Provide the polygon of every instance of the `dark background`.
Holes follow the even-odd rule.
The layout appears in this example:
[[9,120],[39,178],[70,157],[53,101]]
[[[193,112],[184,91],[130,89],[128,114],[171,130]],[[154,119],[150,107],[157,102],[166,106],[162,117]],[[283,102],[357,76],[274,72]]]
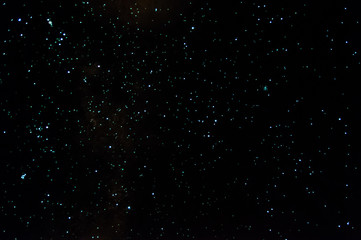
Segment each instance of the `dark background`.
[[239,1],[230,3],[203,1],[97,1],[83,1],[2,1],[0,8],[1,27],[0,34],[0,185],[0,239],[101,239],[105,240],[128,239],[336,239],[360,239],[360,189],[361,98],[359,93],[361,38],[360,18],[361,4],[356,1],[341,2],[311,1]]

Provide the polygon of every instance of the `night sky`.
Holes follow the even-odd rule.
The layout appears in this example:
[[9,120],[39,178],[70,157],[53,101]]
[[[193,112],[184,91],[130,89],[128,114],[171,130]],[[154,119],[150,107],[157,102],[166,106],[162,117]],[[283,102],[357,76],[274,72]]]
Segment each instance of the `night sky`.
[[2,0],[0,7],[0,240],[162,240],[258,240],[361,239],[361,97],[359,83],[361,79],[361,4],[356,1],[249,1],[129,0],[49,1]]

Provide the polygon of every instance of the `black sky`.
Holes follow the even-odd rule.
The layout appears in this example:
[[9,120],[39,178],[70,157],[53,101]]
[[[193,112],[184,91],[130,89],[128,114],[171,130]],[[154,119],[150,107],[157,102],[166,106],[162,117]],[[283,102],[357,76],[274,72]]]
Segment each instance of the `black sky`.
[[359,239],[361,235],[360,180],[361,134],[359,110],[361,106],[358,84],[360,74],[361,30],[360,25],[361,5],[356,1],[341,2],[287,1],[240,1],[234,2],[184,1],[44,1],[28,2],[20,0],[1,2],[0,59],[0,239],[73,239],[132,240],[165,239],[228,240],[237,239]]

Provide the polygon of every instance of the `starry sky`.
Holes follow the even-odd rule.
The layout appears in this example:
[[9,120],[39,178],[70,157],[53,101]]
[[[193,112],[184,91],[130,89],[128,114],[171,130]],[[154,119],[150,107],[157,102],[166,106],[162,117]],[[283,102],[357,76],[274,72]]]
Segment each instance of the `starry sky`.
[[248,0],[234,1],[130,0],[18,1],[2,0],[0,6],[0,240],[91,240],[179,240],[246,240],[361,239],[361,149],[361,97],[357,83],[361,77],[361,4],[356,1],[284,1]]

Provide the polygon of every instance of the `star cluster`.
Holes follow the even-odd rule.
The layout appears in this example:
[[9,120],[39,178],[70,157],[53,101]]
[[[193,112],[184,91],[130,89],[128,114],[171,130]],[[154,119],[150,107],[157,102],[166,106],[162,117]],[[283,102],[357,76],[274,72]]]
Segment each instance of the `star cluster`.
[[259,1],[240,1],[234,2],[142,0],[34,1],[18,0],[0,2],[2,25],[0,35],[0,185],[0,239],[75,239],[128,240],[183,239],[209,240],[272,239],[359,239],[361,235],[360,206],[360,114],[361,101],[357,87],[360,65],[361,40],[358,4],[305,1],[285,2]]

